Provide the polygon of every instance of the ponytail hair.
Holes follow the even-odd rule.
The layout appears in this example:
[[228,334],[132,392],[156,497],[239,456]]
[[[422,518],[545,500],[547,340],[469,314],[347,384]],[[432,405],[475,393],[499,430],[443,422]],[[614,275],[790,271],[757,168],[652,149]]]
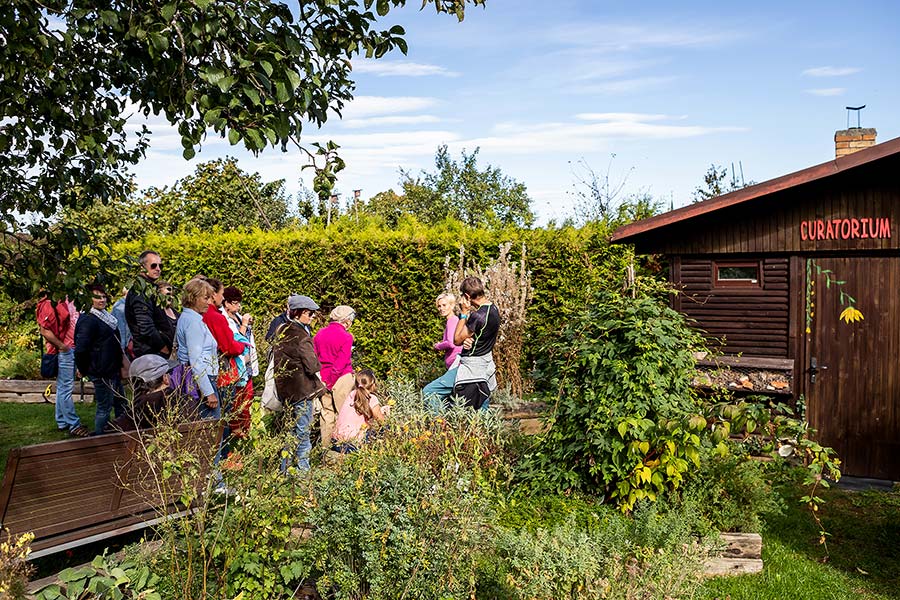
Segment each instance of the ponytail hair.
[[370,369],[361,369],[355,375],[355,381],[356,385],[355,392],[354,407],[357,413],[365,418],[367,422],[373,417],[370,401],[376,390],[376,380],[374,372]]

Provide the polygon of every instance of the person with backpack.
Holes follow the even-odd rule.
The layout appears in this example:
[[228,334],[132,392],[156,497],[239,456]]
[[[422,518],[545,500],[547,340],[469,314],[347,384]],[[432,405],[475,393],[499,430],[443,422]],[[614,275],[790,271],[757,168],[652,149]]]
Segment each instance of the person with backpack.
[[74,347],[74,337],[78,313],[74,305],[67,297],[62,301],[54,302],[49,291],[41,290],[36,309],[36,318],[42,337],[45,341],[45,353],[42,358],[41,373],[44,377],[56,377],[55,421],[60,431],[66,431],[74,437],[87,437],[92,433],[82,425],[74,407],[73,393],[75,376]]

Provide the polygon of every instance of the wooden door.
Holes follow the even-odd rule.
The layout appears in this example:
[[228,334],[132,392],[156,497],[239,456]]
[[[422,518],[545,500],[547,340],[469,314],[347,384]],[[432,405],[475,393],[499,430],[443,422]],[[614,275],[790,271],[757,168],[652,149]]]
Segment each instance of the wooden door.
[[[846,475],[900,480],[900,257],[840,257],[807,259],[806,318],[807,339],[805,363],[807,371],[806,389],[809,419],[823,444],[835,448],[843,463],[841,470]],[[818,372],[811,369],[814,359]]]

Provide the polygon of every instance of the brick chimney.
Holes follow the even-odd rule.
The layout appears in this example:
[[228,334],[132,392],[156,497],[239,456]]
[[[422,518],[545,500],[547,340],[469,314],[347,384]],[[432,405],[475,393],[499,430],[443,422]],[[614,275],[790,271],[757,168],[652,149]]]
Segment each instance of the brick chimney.
[[873,128],[861,128],[857,127],[836,131],[834,138],[835,144],[835,158],[839,158],[851,154],[855,152],[875,145],[877,131]]

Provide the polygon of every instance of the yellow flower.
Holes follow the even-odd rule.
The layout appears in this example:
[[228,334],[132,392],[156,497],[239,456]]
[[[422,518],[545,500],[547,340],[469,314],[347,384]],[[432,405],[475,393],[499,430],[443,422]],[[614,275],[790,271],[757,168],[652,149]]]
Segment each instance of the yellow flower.
[[849,324],[858,321],[864,320],[864,317],[862,313],[854,307],[850,306],[843,310],[840,315],[839,319],[844,321]]

